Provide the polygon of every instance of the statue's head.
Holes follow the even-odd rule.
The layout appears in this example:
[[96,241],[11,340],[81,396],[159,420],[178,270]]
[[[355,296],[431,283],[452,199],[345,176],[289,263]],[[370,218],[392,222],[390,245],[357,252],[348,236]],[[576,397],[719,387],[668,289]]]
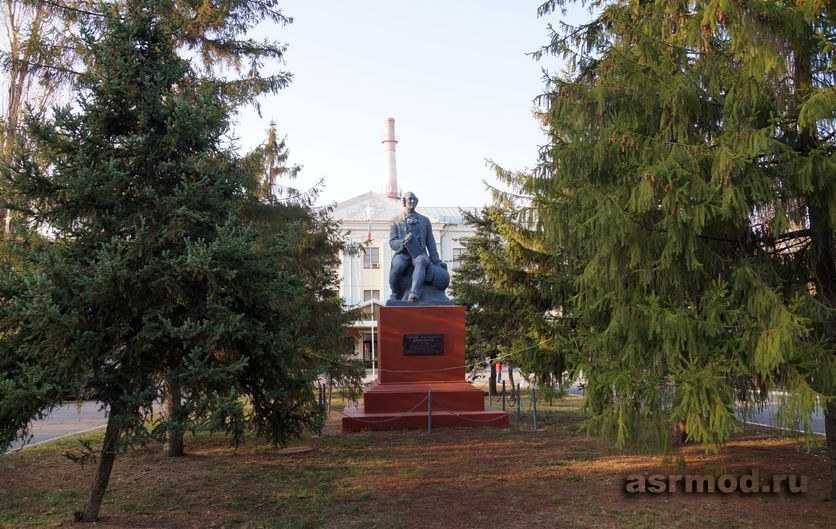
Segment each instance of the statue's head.
[[405,211],[410,212],[414,211],[418,203],[418,199],[416,195],[410,191],[403,193],[401,200]]

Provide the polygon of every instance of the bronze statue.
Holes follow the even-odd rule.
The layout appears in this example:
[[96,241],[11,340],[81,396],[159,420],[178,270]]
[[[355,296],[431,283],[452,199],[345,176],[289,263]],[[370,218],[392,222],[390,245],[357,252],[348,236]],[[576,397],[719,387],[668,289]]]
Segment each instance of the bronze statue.
[[390,231],[390,246],[394,253],[390,267],[389,281],[392,292],[390,301],[404,300],[409,302],[428,301],[447,304],[451,302],[444,292],[449,284],[449,273],[446,265],[439,257],[429,218],[414,211],[419,200],[413,192],[407,192],[402,196],[403,212],[392,220]]

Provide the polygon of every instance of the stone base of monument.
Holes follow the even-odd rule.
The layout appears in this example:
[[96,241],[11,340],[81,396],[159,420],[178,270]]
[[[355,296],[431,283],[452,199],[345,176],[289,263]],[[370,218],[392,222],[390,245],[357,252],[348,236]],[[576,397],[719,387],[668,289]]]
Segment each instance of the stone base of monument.
[[370,430],[413,429],[426,429],[431,420],[432,427],[471,426],[508,426],[508,413],[485,406],[483,393],[465,381],[465,312],[463,306],[413,306],[409,307],[380,307],[378,331],[380,368],[379,380],[366,390],[361,404],[347,407],[342,420],[343,432]]
[[434,382],[428,383],[388,384],[376,383],[364,393],[363,403],[347,407],[343,412],[342,427],[344,432],[352,432],[370,430],[415,429],[426,429],[431,422],[432,428],[443,427],[454,427],[507,426],[509,422],[508,413],[484,406],[484,396],[481,391],[466,383],[454,383]]

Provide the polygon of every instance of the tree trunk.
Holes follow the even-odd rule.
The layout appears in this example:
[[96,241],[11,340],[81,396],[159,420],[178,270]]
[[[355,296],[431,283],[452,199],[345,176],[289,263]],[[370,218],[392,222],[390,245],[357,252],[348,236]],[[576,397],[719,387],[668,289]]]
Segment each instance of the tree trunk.
[[828,455],[830,460],[831,486],[830,498],[836,502],[836,401],[830,400],[825,407],[824,413],[825,419],[826,442]]
[[[814,260],[813,269],[817,299],[824,305],[832,311],[836,306],[836,257],[832,243],[833,239],[833,228],[830,224],[827,213],[823,207],[811,204],[810,209],[811,243],[811,255]],[[836,501],[836,401],[830,399],[825,406],[826,440],[830,462],[831,476],[831,498]],[[831,312],[823,327],[823,337],[831,352],[836,346],[836,319]],[[834,395],[836,388],[827,385],[818,390],[826,395]],[[819,377],[826,382],[834,379],[826,373]],[[826,362],[822,362],[824,366],[832,365]]]
[[97,522],[102,500],[106,492],[116,455],[117,442],[119,437],[118,414],[111,408],[108,419],[103,444],[95,478],[90,491],[90,495],[83,511],[76,513],[76,520],[84,522]]
[[510,387],[509,392],[509,399],[512,404],[515,403],[516,397],[516,391],[515,393],[516,384],[514,378],[513,369],[513,365],[509,361],[507,370],[508,372],[508,378]]
[[[835,227],[831,223],[830,211],[827,194],[817,190],[813,195],[807,197],[810,227],[810,256],[815,288],[815,296],[830,312],[823,326],[823,336],[826,350],[833,351],[836,346],[836,319],[832,312],[836,307],[836,251],[833,244]],[[811,40],[806,40],[794,54],[794,78],[798,100],[806,96],[813,83],[811,52],[814,46]],[[825,406],[826,441],[831,468],[831,498],[836,500],[836,402],[829,400]],[[798,152],[807,155],[818,143],[815,130],[799,130]],[[825,372],[820,378],[827,382],[824,388],[817,388],[819,392],[832,397],[836,391],[830,382],[834,379]],[[821,362],[825,366],[831,366],[829,362]]]
[[179,457],[184,455],[184,438],[182,420],[182,400],[181,387],[179,381],[170,374],[166,379],[165,413],[168,420],[168,425],[166,435],[166,441],[164,449],[166,457]]

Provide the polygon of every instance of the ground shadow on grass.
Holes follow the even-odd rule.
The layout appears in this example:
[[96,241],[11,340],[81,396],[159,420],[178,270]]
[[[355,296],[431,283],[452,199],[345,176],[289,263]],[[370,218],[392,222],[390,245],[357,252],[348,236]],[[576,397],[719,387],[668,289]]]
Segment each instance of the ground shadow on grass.
[[[798,445],[767,430],[750,428],[734,439],[719,455],[708,455],[698,446],[682,446],[667,457],[616,452],[604,441],[586,436],[578,430],[577,399],[540,408],[540,431],[531,431],[530,417],[508,428],[448,429],[341,434],[338,413],[333,414],[321,437],[311,437],[295,444],[314,449],[304,453],[283,452],[252,439],[238,450],[228,447],[223,437],[203,434],[187,438],[187,458],[164,458],[158,444],[119,457],[103,507],[100,528],[405,528],[447,527],[538,528],[669,528],[703,526],[742,527],[831,527],[835,503],[823,501],[829,493],[828,462],[821,447],[805,453]],[[94,467],[79,468],[60,454],[75,445],[67,439],[0,457],[0,527],[46,527],[69,524],[70,513],[83,502]],[[758,467],[762,476],[792,474],[808,476],[806,494],[625,494],[625,477],[637,473],[724,473],[740,475]]]

